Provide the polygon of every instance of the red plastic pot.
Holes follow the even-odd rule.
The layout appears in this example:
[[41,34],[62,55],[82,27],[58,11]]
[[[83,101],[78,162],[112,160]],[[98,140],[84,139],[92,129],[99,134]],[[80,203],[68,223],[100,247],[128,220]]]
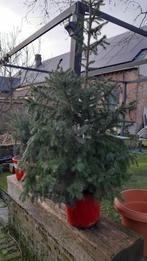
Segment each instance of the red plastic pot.
[[18,181],[21,180],[24,175],[24,171],[23,170],[18,168],[19,161],[20,161],[17,157],[13,157],[12,160],[12,161],[14,168],[16,176],[16,178]]
[[[125,191],[121,193],[122,196],[126,201],[122,203],[116,198],[115,197],[114,204],[114,205],[117,211],[120,213],[121,217],[121,221],[122,225],[131,229],[144,236],[144,256],[147,256],[147,201],[144,201],[142,200],[146,198],[144,196],[142,199],[141,195],[145,195],[147,192],[147,191],[143,190],[137,190],[136,192],[136,196],[134,195],[134,197],[131,196],[127,193],[131,193],[131,189],[130,191]],[[135,190],[132,190],[133,195],[135,192]],[[129,201],[131,200],[136,200],[136,201]],[[137,198],[138,197],[139,202],[138,200],[137,202]]]
[[16,173],[16,178],[18,181],[21,180],[24,175],[24,171],[19,169],[17,171],[16,169],[15,175]]
[[100,217],[100,203],[96,201],[96,200],[92,195],[87,193],[88,194],[84,194],[83,198],[79,200],[76,200],[73,208],[66,206],[66,210],[67,218],[68,222],[73,226],[74,226],[78,228],[88,228],[94,225],[99,221]]

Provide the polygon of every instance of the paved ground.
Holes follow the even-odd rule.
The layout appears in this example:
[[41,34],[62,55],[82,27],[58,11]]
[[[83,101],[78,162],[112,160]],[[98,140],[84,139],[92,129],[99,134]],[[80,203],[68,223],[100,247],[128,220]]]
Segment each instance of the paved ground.
[[4,202],[0,199],[0,261],[20,261],[22,260],[21,255],[21,250],[20,250],[18,245],[14,238],[11,237],[9,233],[7,228],[8,218],[8,211],[7,207]]

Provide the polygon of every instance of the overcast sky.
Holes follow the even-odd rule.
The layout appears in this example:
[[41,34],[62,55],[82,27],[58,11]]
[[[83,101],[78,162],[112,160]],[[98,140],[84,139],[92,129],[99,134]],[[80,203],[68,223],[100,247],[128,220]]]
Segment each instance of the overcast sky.
[[[41,23],[42,19],[37,12],[33,13],[30,13],[28,17],[28,22],[25,17],[27,12],[26,4],[24,4],[24,0],[0,0],[0,29],[1,37],[6,34],[9,35],[13,31],[17,31],[17,44],[29,36],[41,27]],[[46,59],[68,51],[70,47],[70,40],[63,27],[64,26],[58,26],[58,28],[53,30],[45,35],[46,36],[41,37],[41,48],[42,49],[38,50],[38,40],[36,46],[35,52],[41,52],[43,59]],[[107,4],[109,0],[106,0],[106,5],[103,10],[107,13],[114,16],[127,22],[135,24],[137,26],[139,25],[140,21],[134,22],[134,18],[137,16],[138,12],[135,5],[134,7],[130,6],[126,11],[124,4],[121,3],[117,3],[117,6]],[[105,28],[104,33],[109,37],[119,34],[125,30],[119,27],[110,24]],[[138,0],[138,2],[142,4],[144,10],[147,10],[147,0]],[[54,12],[53,16],[57,13]],[[118,1],[114,0],[116,2],[120,2]]]

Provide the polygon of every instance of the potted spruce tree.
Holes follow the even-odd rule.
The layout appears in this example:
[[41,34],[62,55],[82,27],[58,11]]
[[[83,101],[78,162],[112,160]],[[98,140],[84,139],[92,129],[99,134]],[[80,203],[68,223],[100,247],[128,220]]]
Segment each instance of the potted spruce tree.
[[[127,112],[128,107],[130,110],[130,105],[117,104],[115,92],[117,87],[116,84],[103,78],[93,79],[88,79],[88,71],[91,64],[90,55],[92,51],[96,52],[97,46],[105,44],[105,37],[97,39],[102,27],[101,21],[97,20],[97,24],[95,26],[95,13],[90,12],[89,20],[86,16],[87,30],[86,28],[87,35],[86,39],[87,43],[84,42],[85,66],[85,77],[79,77],[70,70],[64,71],[61,69],[52,73],[44,86],[32,89],[32,95],[28,100],[28,104],[29,112],[31,116],[33,129],[25,151],[22,157],[22,164],[25,168],[26,173],[24,183],[24,196],[31,195],[32,199],[45,198],[49,198],[55,202],[61,203],[65,203],[69,222],[76,227],[89,227],[97,222],[100,216],[100,200],[103,198],[108,198],[112,197],[115,190],[128,178],[127,170],[130,160],[130,154],[123,140],[119,139],[115,136],[115,132],[121,125],[123,119],[122,114]],[[95,1],[89,0],[89,8],[94,8],[99,9],[100,5],[103,1]],[[94,44],[91,38],[93,35],[96,40]]]
[[[79,78],[71,71],[52,73],[51,79],[47,80],[46,85],[33,90],[33,99],[30,98],[28,104],[30,112],[33,117],[33,125],[32,135],[28,142],[27,147],[22,158],[26,173],[24,184],[24,195],[32,194],[32,198],[49,198],[56,202],[64,202],[67,206],[71,206],[75,207],[75,202],[81,206],[81,200],[86,195],[86,201],[91,201],[91,195],[100,201],[103,198],[110,198],[117,187],[122,185],[123,181],[128,178],[127,171],[127,167],[130,159],[129,152],[123,140],[117,138],[114,134],[114,129],[120,127],[121,121],[121,114],[128,109],[123,106],[115,106],[112,100],[114,101],[114,91],[115,85],[102,79],[90,82],[87,88],[83,88],[83,79]],[[80,219],[78,224],[69,217],[70,223],[79,226],[84,226],[88,218],[88,224],[91,225],[91,220],[88,216],[92,210],[86,209],[87,214],[85,223]],[[96,210],[94,213],[94,223],[97,219],[99,214],[99,203],[97,206],[94,198],[94,203]],[[72,208],[67,209],[69,215]]]

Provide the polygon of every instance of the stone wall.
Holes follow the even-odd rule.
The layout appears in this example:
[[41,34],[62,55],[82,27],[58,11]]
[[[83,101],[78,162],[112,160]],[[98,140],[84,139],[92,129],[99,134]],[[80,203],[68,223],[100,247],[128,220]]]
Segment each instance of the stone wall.
[[12,199],[9,203],[9,225],[11,233],[13,233],[19,241],[22,249],[25,249],[25,255],[24,260],[49,261],[117,261],[141,261],[143,253],[143,239],[133,232],[121,228],[105,218],[101,218],[101,220],[93,229],[79,230],[70,226],[66,221],[64,206],[58,206],[49,200],[45,202],[32,203],[28,201],[22,202],[20,199],[20,195],[22,191],[22,184],[16,180],[14,175],[8,177],[8,192]]

